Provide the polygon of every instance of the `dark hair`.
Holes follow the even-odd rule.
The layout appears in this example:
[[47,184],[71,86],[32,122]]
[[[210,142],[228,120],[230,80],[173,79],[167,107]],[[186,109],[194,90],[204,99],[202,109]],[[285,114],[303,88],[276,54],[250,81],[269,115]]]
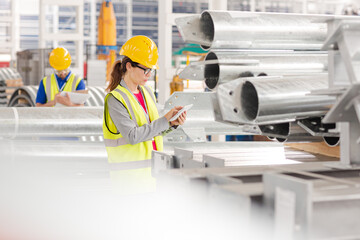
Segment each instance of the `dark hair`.
[[134,62],[129,58],[125,56],[122,60],[119,60],[114,63],[109,84],[106,90],[106,91],[110,92],[114,90],[120,83],[121,80],[126,72],[126,65],[129,61],[133,67],[134,66],[137,64]]

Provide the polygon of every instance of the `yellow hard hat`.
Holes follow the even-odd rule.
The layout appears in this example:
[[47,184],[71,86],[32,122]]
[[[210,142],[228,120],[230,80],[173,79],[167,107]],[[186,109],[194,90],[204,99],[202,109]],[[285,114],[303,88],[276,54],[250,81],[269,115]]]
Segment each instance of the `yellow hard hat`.
[[71,58],[69,51],[66,48],[62,47],[58,47],[54,49],[53,49],[51,53],[50,52],[49,61],[50,65],[56,70],[60,71],[66,69],[70,67],[72,61]]
[[119,54],[128,57],[133,61],[143,65],[149,68],[158,68],[157,62],[158,60],[158,52],[157,47],[154,41],[149,38],[145,36],[139,35],[140,36],[135,36],[129,39],[122,47]]

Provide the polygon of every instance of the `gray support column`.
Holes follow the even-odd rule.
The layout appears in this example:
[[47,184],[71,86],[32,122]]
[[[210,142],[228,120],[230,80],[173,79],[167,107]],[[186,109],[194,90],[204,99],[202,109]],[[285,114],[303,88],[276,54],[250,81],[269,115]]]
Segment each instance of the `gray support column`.
[[227,0],[220,0],[222,1],[216,0],[209,0],[209,10],[227,10]]
[[132,4],[133,4],[132,0],[127,0],[127,26],[126,30],[127,28],[127,34],[126,32],[127,39],[131,38],[132,36],[132,28],[133,22],[132,23],[133,14],[133,9]]
[[164,104],[167,98],[169,97],[170,89],[169,85],[172,77],[171,67],[172,57],[172,24],[171,20],[172,8],[172,1],[168,1],[158,0],[158,23],[159,29],[158,27],[159,36],[158,40],[159,58],[158,65],[159,63],[158,78],[158,100],[160,104]]
[[13,46],[11,48],[11,61],[14,62],[16,58],[16,52],[19,51],[20,47],[20,27],[19,21],[20,23],[19,5],[18,0],[11,0],[11,16],[12,20],[11,27],[11,41]]
[[[97,44],[96,34],[97,30],[96,12],[96,0],[90,0],[90,35],[90,44]],[[95,52],[95,50],[91,52]]]

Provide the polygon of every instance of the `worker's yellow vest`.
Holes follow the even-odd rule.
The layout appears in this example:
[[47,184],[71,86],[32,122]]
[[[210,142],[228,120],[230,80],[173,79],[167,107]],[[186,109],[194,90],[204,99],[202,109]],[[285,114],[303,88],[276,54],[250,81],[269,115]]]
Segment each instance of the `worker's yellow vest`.
[[[43,83],[45,91],[46,96],[47,98],[47,102],[54,100],[56,94],[60,91],[58,86],[56,78],[54,74],[50,74],[52,75],[50,77],[46,77],[43,79]],[[64,92],[71,92],[76,91],[76,89],[82,78],[80,77],[76,77],[76,75],[75,74],[71,74],[63,89]]]
[[[113,95],[118,100],[126,107],[129,113],[130,117],[138,127],[148,123],[147,119],[142,107],[137,100],[134,95],[130,93],[127,89],[119,85],[116,89],[111,92],[105,97],[103,127],[104,140],[108,156],[108,163],[114,163],[131,162],[151,159],[151,155],[153,148],[152,142],[151,140],[132,145],[128,143],[117,129],[110,116],[108,109],[107,101],[109,94]],[[155,101],[155,96],[149,88],[141,86],[142,91],[148,108],[148,112],[151,122],[159,118],[159,117]],[[156,136],[155,141],[158,151],[163,151],[163,140],[162,136]]]
[[[139,143],[134,145],[128,144],[116,127],[112,120],[108,111],[107,100],[109,94],[111,94],[127,108],[131,119],[132,119],[138,127],[148,123],[142,107],[131,93],[126,89],[119,85],[119,86],[105,97],[103,126],[104,140],[108,156],[108,160],[110,168],[110,176],[113,187],[113,191],[118,194],[124,195],[144,193],[154,192],[156,188],[156,181],[151,174],[151,169],[148,164],[151,158],[151,153],[153,149],[152,141],[151,140]],[[141,87],[148,109],[149,116],[152,121],[159,118],[155,102],[155,97],[151,90],[147,87]],[[161,135],[154,138],[158,151],[163,151],[163,140]]]

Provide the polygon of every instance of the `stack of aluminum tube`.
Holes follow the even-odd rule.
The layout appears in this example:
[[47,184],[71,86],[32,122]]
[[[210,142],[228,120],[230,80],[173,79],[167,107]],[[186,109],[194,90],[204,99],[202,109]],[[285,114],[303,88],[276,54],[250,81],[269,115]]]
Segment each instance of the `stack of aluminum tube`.
[[[200,44],[202,48],[209,51],[204,61],[190,64],[181,72],[180,77],[185,79],[204,80],[207,88],[216,92],[217,98],[215,102],[216,111],[221,113],[218,117],[218,121],[247,126],[250,131],[259,132],[279,141],[316,141],[322,137],[338,137],[328,129],[315,132],[310,132],[297,122],[309,118],[322,118],[335,102],[335,96],[315,95],[317,91],[328,89],[327,62],[327,52],[321,50],[322,46],[326,39],[327,31],[326,21],[336,17],[324,15],[311,15],[222,11],[205,11],[201,14],[176,19],[177,26],[185,42]],[[347,18],[345,16],[335,18]]]
[[3,108],[0,112],[0,137],[8,138],[25,137],[70,137],[93,136],[102,136],[102,129],[103,107],[88,107],[66,108],[30,108],[26,107],[22,108],[13,108]]

